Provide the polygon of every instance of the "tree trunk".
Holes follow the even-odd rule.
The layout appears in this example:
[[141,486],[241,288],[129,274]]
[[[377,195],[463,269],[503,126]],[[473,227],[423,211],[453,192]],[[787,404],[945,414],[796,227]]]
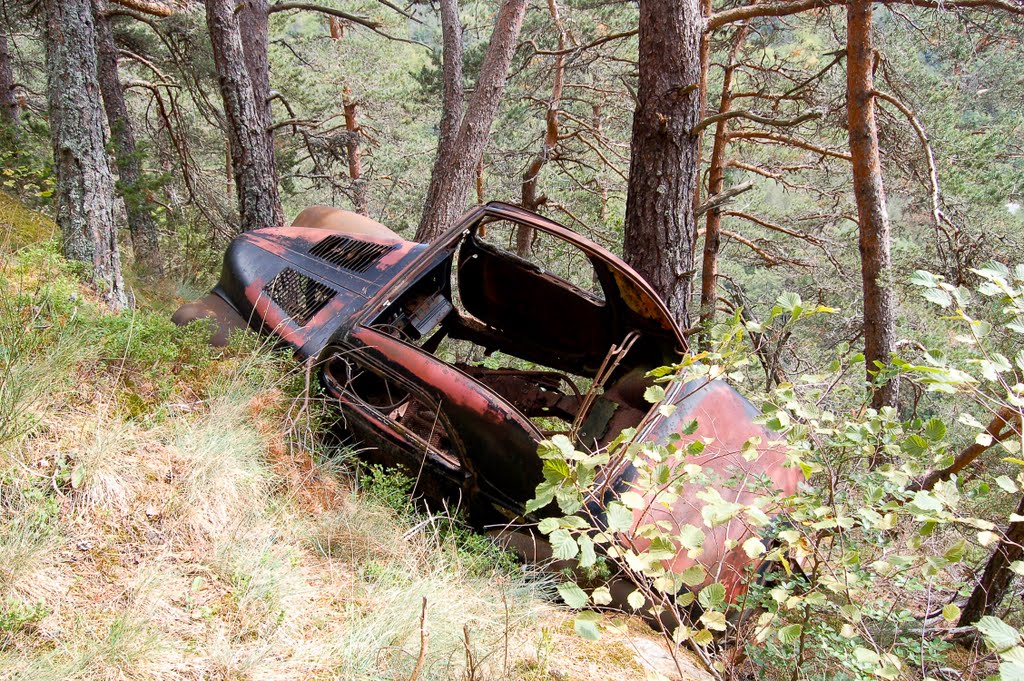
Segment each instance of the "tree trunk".
[[[848,87],[848,128],[853,171],[854,191],[858,215],[864,309],[865,358],[869,382],[877,371],[876,363],[887,364],[895,347],[895,304],[891,288],[890,227],[881,170],[873,90],[874,52],[872,38],[872,4],[865,0],[856,0],[848,5],[847,83]],[[896,404],[897,384],[893,379],[878,387],[872,394],[872,405],[875,409]]]
[[113,178],[107,162],[97,72],[95,27],[90,0],[47,0],[44,4],[46,23],[47,93],[56,178],[57,221],[62,233],[63,251],[67,258],[92,264],[93,280],[112,308],[121,309],[129,304],[123,282],[113,214],[114,194]]
[[12,63],[8,40],[6,34],[0,32],[0,121],[10,134],[16,136],[21,127],[20,116],[20,106],[16,97]]
[[[447,114],[442,122],[441,139],[422,218],[415,237],[419,241],[430,241],[451,227],[464,211],[476,168],[482,157],[492,123],[504,91],[510,65],[515,52],[526,6],[526,0],[504,0],[498,12],[492,36],[482,65],[478,82],[450,146],[446,146],[445,137],[453,123]],[[455,73],[454,62],[450,70],[445,65],[445,110],[449,113],[449,73]],[[448,28],[445,39],[446,49],[453,31]],[[450,3],[454,6],[454,0],[445,0],[441,8]],[[461,52],[461,34],[459,42]]]
[[427,216],[434,213],[434,178],[441,178],[450,166],[454,155],[454,149],[463,115],[463,64],[464,44],[462,32],[463,28],[459,18],[458,0],[440,0],[440,16],[442,32],[442,111],[439,129],[438,148],[431,174],[432,182],[426,197],[420,226],[417,231],[417,239],[423,230]]
[[142,169],[132,124],[130,120],[118,71],[118,55],[109,18],[105,15],[106,3],[102,0],[93,0],[93,5],[96,27],[98,70],[98,79],[112,139],[121,194],[124,201],[132,246],[136,261],[145,271],[157,275],[162,274],[162,266],[157,229],[149,208],[149,202],[142,184]]
[[357,103],[350,100],[346,89],[343,105],[345,124],[348,137],[346,144],[349,174],[353,184],[353,201],[357,212],[363,215],[368,215],[368,204],[366,186],[365,182],[362,178],[361,153],[361,133],[358,121]]
[[[241,226],[244,231],[283,224],[283,213],[279,197],[272,136],[269,126],[269,80],[266,74],[266,17],[261,20],[250,15],[256,12],[253,7],[246,8],[236,17],[234,0],[207,0],[205,6],[215,65],[224,106]],[[251,32],[245,35],[246,43],[253,42],[248,50],[244,49],[240,27],[243,17]],[[262,52],[257,44],[263,44]]]
[[[1024,558],[1024,522],[1010,522],[1003,538],[998,544],[994,552],[987,563],[980,582],[976,585],[962,611],[958,623],[958,627],[974,624],[983,616],[992,614],[1006,596],[1015,574],[1011,568],[1011,564]],[[1019,516],[1024,514],[1024,498],[1023,496],[1015,512]]]
[[[714,321],[717,297],[718,256],[720,248],[721,206],[714,206],[708,210],[706,219],[703,254],[700,317],[700,324],[704,330],[702,338],[709,339],[709,330]],[[711,160],[709,168],[708,197],[710,199],[723,191],[725,184],[726,151],[728,144],[728,118],[717,122],[715,132]],[[733,79],[737,66],[738,53],[748,33],[748,25],[744,24],[737,29],[724,71],[719,113],[726,113],[731,109],[733,98]]]
[[[547,0],[550,17],[558,33],[558,54],[555,59],[552,91],[548,103],[545,116],[545,131],[540,149],[523,174],[522,193],[522,206],[528,210],[535,211],[547,201],[547,197],[539,193],[538,188],[540,174],[543,168],[554,155],[559,139],[559,113],[564,83],[565,55],[561,53],[566,47],[567,39],[566,32],[560,18],[556,0]],[[532,249],[533,231],[530,227],[521,226],[517,231],[517,254],[524,257],[529,255]]]
[[700,39],[703,23],[698,0],[641,0],[639,31],[639,81],[637,110],[634,115],[625,224],[624,255],[626,262],[650,283],[667,304],[678,322],[684,327],[688,324],[689,302],[694,267],[693,244],[696,231],[693,202],[699,161],[696,135],[690,134],[699,118]]

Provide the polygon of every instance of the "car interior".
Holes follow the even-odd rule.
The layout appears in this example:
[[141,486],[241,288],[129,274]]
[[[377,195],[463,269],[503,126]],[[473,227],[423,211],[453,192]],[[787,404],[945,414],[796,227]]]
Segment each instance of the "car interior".
[[[550,271],[542,261],[514,253],[518,225],[508,220],[483,220],[472,227],[451,255],[422,276],[365,326],[404,342],[414,352],[428,353],[471,377],[477,385],[499,397],[502,404],[530,419],[541,436],[564,433],[591,450],[604,446],[624,428],[637,425],[651,408],[643,394],[652,381],[645,373],[671,359],[672,341],[622,323],[622,311],[609,302],[608,283],[614,280],[604,263],[552,234],[538,234],[557,241],[535,251],[549,253],[555,247],[576,251],[568,257],[560,252],[558,261],[571,263],[561,271]],[[449,458],[455,442],[445,422],[432,398],[406,382],[360,363],[358,359],[338,351],[324,364],[325,381]]]

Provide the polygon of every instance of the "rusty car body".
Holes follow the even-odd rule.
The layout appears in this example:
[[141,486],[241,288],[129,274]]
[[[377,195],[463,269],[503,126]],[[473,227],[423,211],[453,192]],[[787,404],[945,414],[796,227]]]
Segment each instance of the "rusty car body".
[[[572,433],[579,447],[601,450],[626,427],[636,428],[638,441],[703,438],[710,443],[699,456],[686,459],[728,475],[768,480],[778,490],[793,492],[798,472],[785,467],[783,450],[755,420],[756,409],[723,381],[704,386],[671,384],[665,399],[676,411],[654,409],[645,399],[650,370],[678,361],[687,346],[684,335],[652,288],[620,259],[601,246],[548,219],[507,204],[491,203],[471,210],[456,226],[431,244],[414,243],[364,216],[321,206],[305,209],[290,227],[257,230],[239,235],[227,249],[221,279],[210,295],[177,311],[176,323],[211,317],[218,326],[213,342],[224,343],[231,329],[249,327],[276,336],[302,359],[314,362],[323,388],[342,413],[344,429],[359,439],[370,461],[405,467],[416,479],[416,493],[432,500],[457,500],[478,527],[520,520],[543,475],[537,445],[555,432]],[[681,571],[697,561],[736,595],[751,560],[737,547],[747,530],[738,520],[710,530],[701,557],[679,554],[671,566]],[[543,252],[557,252],[558,267],[548,267],[512,253],[515,232],[524,227],[552,242]],[[703,524],[695,497],[683,497],[671,507],[650,511],[677,526]],[[635,474],[629,461],[602,473],[612,489],[624,489]],[[743,483],[722,493],[744,504],[762,492]],[[764,439],[759,456],[752,461],[740,455],[743,443],[754,435]],[[697,432],[687,432],[686,424],[697,418]]]

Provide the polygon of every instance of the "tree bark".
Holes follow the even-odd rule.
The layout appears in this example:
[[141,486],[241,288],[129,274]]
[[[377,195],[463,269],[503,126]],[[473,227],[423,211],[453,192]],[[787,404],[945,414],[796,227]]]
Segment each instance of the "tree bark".
[[357,212],[363,215],[368,215],[368,207],[367,190],[365,182],[362,178],[361,151],[361,131],[358,121],[357,103],[351,100],[346,87],[343,105],[345,124],[348,137],[346,144],[348,163],[349,175],[353,185],[353,201]]
[[[848,129],[853,172],[853,184],[858,216],[864,310],[865,355],[868,381],[872,380],[878,369],[876,363],[887,364],[895,347],[895,303],[891,286],[890,226],[881,169],[873,90],[873,72],[875,56],[872,35],[872,4],[866,0],[856,0],[847,6],[848,24],[847,70],[848,100]],[[891,380],[873,390],[871,403],[873,407],[895,406],[897,399],[897,383]]]
[[[705,330],[703,338],[709,338],[707,331],[714,322],[717,297],[718,254],[720,249],[722,209],[720,205],[715,205],[707,211],[703,252],[700,312],[700,324]],[[709,165],[708,194],[709,200],[723,191],[725,184],[726,152],[728,144],[728,118],[721,118],[716,125],[711,160]],[[734,36],[729,56],[724,70],[721,97],[718,113],[723,114],[731,110],[733,98],[733,78],[738,65],[737,61],[738,53],[748,34],[748,25],[745,24],[738,28]]]
[[693,202],[699,162],[697,136],[690,133],[699,119],[700,41],[703,24],[698,0],[641,0],[639,30],[639,81],[637,110],[634,115],[625,223],[624,259],[641,275],[648,280],[682,326],[688,325],[689,301],[694,270],[693,247],[696,229]]
[[[1004,599],[1015,575],[1010,565],[1024,557],[1024,522],[1016,521],[1009,524],[1004,535],[987,563],[981,579],[972,592],[962,611],[958,624],[958,628],[973,624],[986,615],[991,615]],[[1024,497],[1022,497],[1015,512],[1019,516],[1024,514]]]
[[[503,95],[510,65],[515,52],[526,6],[526,0],[504,0],[499,10],[477,84],[450,144],[445,141],[453,126],[449,106],[449,74],[455,74],[454,56],[450,70],[447,65],[449,55],[445,54],[445,115],[442,121],[441,138],[423,214],[415,238],[419,241],[430,241],[452,226],[465,209],[475,170],[483,155],[492,123]],[[444,22],[445,5],[455,6],[455,0],[444,0],[442,7],[443,24],[451,24],[451,18]],[[446,51],[454,27],[449,26],[445,33]],[[461,54],[461,32],[458,41]],[[458,70],[461,74],[461,57]]]
[[442,109],[439,131],[438,147],[431,175],[432,181],[425,200],[421,223],[417,231],[417,238],[421,236],[427,216],[433,214],[435,199],[434,179],[443,176],[451,165],[456,141],[463,115],[463,57],[464,53],[463,28],[459,17],[458,0],[440,0],[440,17],[442,32]]
[[0,120],[11,135],[16,136],[21,127],[20,115],[21,108],[16,97],[12,63],[8,40],[6,34],[0,32]]
[[[523,175],[521,205],[528,210],[536,211],[547,201],[547,197],[539,193],[538,188],[540,174],[547,162],[553,158],[559,138],[559,115],[564,84],[565,56],[563,52],[566,48],[567,40],[566,32],[561,20],[556,0],[548,0],[549,15],[558,33],[558,50],[553,67],[554,71],[552,89],[545,115],[545,130],[541,148],[532,160]],[[516,244],[517,254],[524,257],[529,255],[532,249],[533,229],[522,225],[517,231]]]
[[112,308],[121,310],[129,303],[123,284],[113,211],[114,184],[107,160],[97,77],[95,26],[90,0],[45,0],[46,29],[47,94],[56,178],[57,221],[62,233],[63,251],[67,258],[91,264],[93,281]]
[[162,271],[158,233],[143,186],[141,162],[118,71],[118,54],[104,0],[92,0],[96,27],[98,70],[98,79],[113,144],[121,195],[124,201],[133,250],[137,265],[151,274],[160,275]]
[[[235,0],[207,0],[205,4],[207,21],[221,94],[223,99],[241,227],[244,231],[283,224],[283,213],[279,196],[272,137],[269,124],[269,78],[266,74],[265,33],[266,25],[250,15],[256,11],[250,6],[235,16]],[[245,35],[245,42],[254,41],[247,51],[244,47],[240,25],[243,21],[252,32]],[[264,45],[261,56],[257,43]]]

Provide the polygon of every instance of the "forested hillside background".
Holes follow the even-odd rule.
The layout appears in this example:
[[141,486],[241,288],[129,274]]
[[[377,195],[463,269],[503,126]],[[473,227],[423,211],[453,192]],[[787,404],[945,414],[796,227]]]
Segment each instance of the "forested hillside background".
[[[224,249],[241,230],[285,224],[308,205],[325,204],[365,214],[410,239],[428,241],[445,231],[473,203],[501,199],[542,213],[619,254],[654,286],[681,324],[701,365],[676,370],[727,376],[763,409],[808,481],[789,509],[796,531],[751,550],[800,560],[804,572],[765,592],[757,616],[742,618],[709,595],[699,604],[731,619],[703,616],[672,636],[717,676],[956,679],[1024,676],[1022,585],[1024,550],[1021,441],[1024,381],[1024,7],[1019,0],[724,0],[311,0],[5,0],[0,7],[0,184],[6,193],[0,393],[0,536],[11,568],[0,567],[0,656],[19,678],[167,675],[200,678],[345,676],[562,678],[549,634],[530,663],[508,662],[508,631],[529,640],[537,607],[526,593],[550,589],[504,564],[496,576],[471,561],[506,561],[458,532],[421,538],[392,516],[398,482],[377,481],[371,506],[342,504],[352,479],[329,472],[297,510],[275,495],[337,455],[316,441],[316,417],[294,411],[310,394],[300,375],[252,338],[214,358],[199,336],[166,323],[175,303],[195,297],[216,282]],[[66,598],[42,583],[56,574],[62,589],[83,576],[62,568],[105,536],[112,567],[95,567],[112,582],[149,579],[112,547],[141,542],[166,517],[162,532],[217,558],[180,558],[189,569],[159,567],[185,596],[151,596],[195,621],[172,635],[127,594]],[[381,583],[412,595],[389,611],[405,633],[359,641],[350,632],[369,625],[363,614],[324,624],[341,601],[321,602],[297,582],[331,565],[339,549],[373,586],[358,598],[383,599]],[[421,671],[418,598],[438,599],[435,579],[460,594],[482,589],[474,623],[494,616],[474,643],[451,612],[428,669]],[[199,451],[217,451],[215,416],[243,430],[252,451],[234,451],[227,493]],[[179,507],[150,511],[165,483],[217,521]],[[288,535],[288,549],[246,555],[244,536]],[[522,256],[549,256],[530,233],[509,245]],[[140,508],[144,522],[114,541],[111,528]],[[80,617],[96,600],[109,606],[95,632]],[[133,437],[155,451],[178,451],[163,463],[132,448]],[[411,537],[418,553],[409,567],[393,552]],[[356,649],[404,651],[346,663]],[[475,645],[497,656],[474,673]],[[392,537],[372,546],[363,520]],[[331,650],[302,647],[320,634],[333,638]],[[204,471],[180,489],[174,470]],[[239,502],[206,509],[207,493]],[[599,630],[584,616],[575,628],[589,638]],[[511,580],[520,601],[492,589]],[[651,590],[665,589],[651,564]]]

